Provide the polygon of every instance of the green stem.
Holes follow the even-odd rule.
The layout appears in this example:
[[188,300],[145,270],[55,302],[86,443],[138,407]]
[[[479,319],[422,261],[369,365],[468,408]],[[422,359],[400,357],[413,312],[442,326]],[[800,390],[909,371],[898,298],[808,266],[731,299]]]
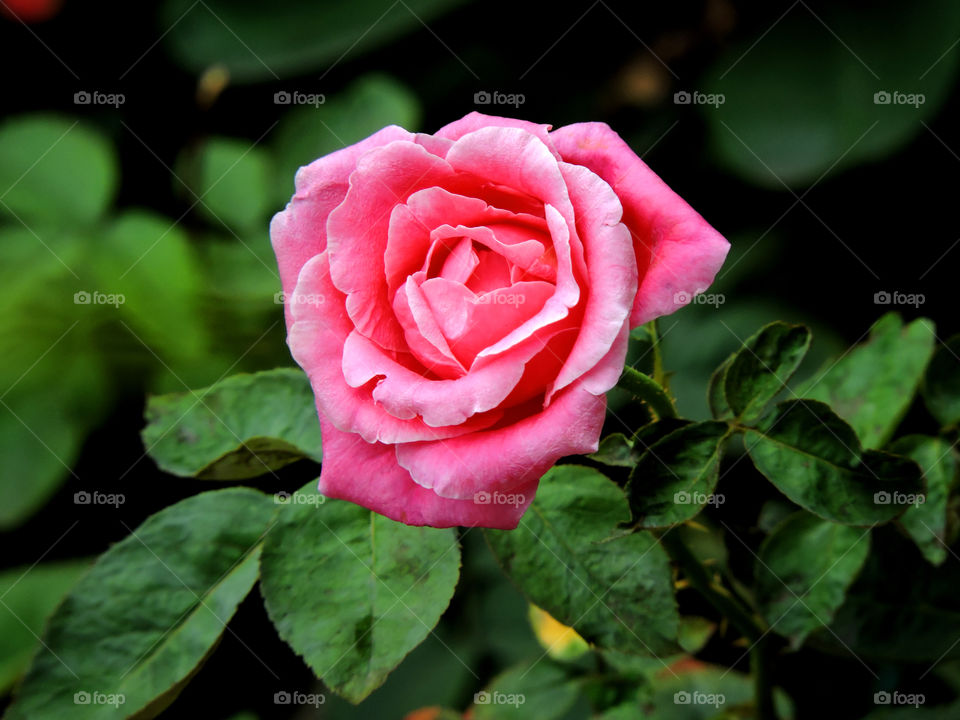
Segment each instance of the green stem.
[[671,557],[683,571],[691,586],[699,592],[705,599],[745,637],[750,644],[751,668],[754,681],[757,710],[759,720],[776,720],[770,673],[771,665],[766,632],[750,612],[722,587],[715,584],[710,574],[684,543],[677,532],[669,530],[660,535],[659,539]]
[[627,365],[617,384],[648,404],[659,420],[668,417],[677,418],[677,411],[672,401],[664,388],[651,377]]
[[652,339],[653,361],[653,378],[656,383],[662,387],[666,387],[666,379],[664,374],[660,340],[658,330],[658,324],[656,318],[648,323],[648,328]]

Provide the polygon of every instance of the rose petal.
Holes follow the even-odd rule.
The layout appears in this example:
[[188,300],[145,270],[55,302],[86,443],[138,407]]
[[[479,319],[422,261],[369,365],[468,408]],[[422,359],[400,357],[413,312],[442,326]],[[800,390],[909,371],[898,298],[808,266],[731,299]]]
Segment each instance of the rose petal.
[[603,123],[581,123],[560,128],[551,133],[551,138],[565,161],[587,167],[611,185],[624,207],[624,221],[632,233],[639,271],[639,289],[632,309],[631,322],[633,327],[676,310],[684,304],[678,297],[688,297],[709,287],[727,254],[730,244],[649,168],[610,127]]
[[[619,200],[607,183],[585,167],[561,163],[561,170],[566,180],[576,214],[578,228],[588,261],[588,292],[581,324],[582,329],[575,345],[559,373],[549,387],[545,402],[549,403],[553,395],[593,368],[609,351],[629,316],[637,290],[637,269],[629,232],[621,222],[622,208]],[[604,392],[617,383],[619,369],[608,386],[599,391]]]
[[344,297],[332,284],[329,275],[327,253],[322,253],[305,264],[294,292],[296,297],[323,298],[320,303],[296,303],[291,308],[294,321],[288,332],[288,343],[294,358],[306,372],[311,382],[318,408],[338,429],[359,434],[368,442],[392,443],[451,437],[471,432],[481,427],[488,427],[499,419],[500,414],[496,412],[471,417],[461,424],[444,427],[431,427],[417,417],[405,419],[389,413],[373,401],[370,389],[348,385],[342,370],[342,357],[346,340],[354,328],[343,306]]
[[335,286],[347,296],[346,308],[357,329],[385,348],[398,351],[404,350],[403,332],[393,314],[383,273],[384,260],[392,209],[420,188],[454,182],[454,171],[446,161],[429,153],[421,146],[411,142],[397,141],[362,156],[350,178],[350,188],[342,203],[331,213],[327,222],[331,277]]
[[[283,292],[289,295],[293,292],[300,270],[308,260],[326,249],[327,241],[326,223],[329,215],[344,199],[348,190],[348,179],[363,154],[388,143],[413,137],[409,132],[397,126],[388,126],[362,141],[320,158],[298,170],[295,180],[295,193],[285,209],[274,216],[270,226],[271,241],[277,258]],[[289,311],[285,312],[289,323]]]
[[560,156],[553,146],[550,136],[551,125],[538,124],[518,119],[487,115],[477,112],[472,112],[462,118],[443,127],[437,132],[436,136],[453,140],[457,140],[467,134],[488,127],[496,127],[519,128],[539,138],[555,157],[559,160]]
[[515,504],[497,504],[478,502],[474,499],[454,500],[443,498],[413,482],[406,470],[399,466],[392,446],[366,443],[359,436],[339,431],[328,421],[321,418],[321,424],[324,458],[318,488],[323,495],[356,503],[396,521],[415,526],[449,527],[456,526],[514,529],[535,495],[538,479],[518,488],[514,494]]
[[508,426],[478,432],[441,442],[416,442],[396,445],[396,454],[400,465],[408,470],[416,483],[432,490],[442,497],[461,499],[473,497],[476,492],[513,491],[540,478],[561,456],[593,452],[597,449],[605,412],[605,396],[593,394],[575,384],[557,395],[548,408]]

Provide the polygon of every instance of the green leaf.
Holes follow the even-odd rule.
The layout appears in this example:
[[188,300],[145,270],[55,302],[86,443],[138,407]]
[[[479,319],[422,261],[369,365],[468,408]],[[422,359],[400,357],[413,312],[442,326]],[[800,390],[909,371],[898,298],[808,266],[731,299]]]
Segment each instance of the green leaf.
[[472,718],[476,720],[514,720],[518,717],[531,720],[556,720],[563,717],[578,699],[579,691],[576,682],[568,677],[562,667],[550,661],[543,659],[511,668],[494,678],[487,688],[475,694]]
[[268,13],[260,3],[223,0],[206,0],[203,6],[197,7],[188,0],[167,0],[162,7],[160,25],[170,31],[165,37],[169,50],[175,59],[189,71],[199,73],[214,64],[224,64],[234,82],[244,83],[257,82],[298,75],[351,60],[376,47],[414,30],[423,31],[424,42],[438,42],[424,31],[421,23],[427,23],[460,4],[464,0],[406,0],[403,5],[385,6],[375,0],[361,0],[349,5],[301,0],[271,6]]
[[880,318],[871,329],[869,340],[853,349],[812,377],[797,392],[797,396],[827,402],[836,413],[853,427],[865,447],[880,448],[889,440],[912,401],[933,351],[935,334],[932,321],[919,319],[905,326],[898,314],[890,313]]
[[725,422],[707,421],[687,425],[667,435],[648,447],[635,466],[627,486],[627,492],[634,519],[644,528],[664,527],[684,522],[699,513],[708,503],[719,504],[724,498],[712,494],[717,482],[722,446],[729,429]]
[[[959,55],[948,51],[960,30],[960,8],[950,0],[922,0],[909,4],[885,2],[871,6],[871,21],[867,24],[856,7],[834,3],[812,10],[805,4],[796,5],[765,30],[757,28],[719,58],[700,89],[705,95],[723,93],[723,105],[700,104],[714,154],[725,167],[753,182],[776,189],[809,185],[828,172],[887,157],[922,132],[953,89]],[[875,103],[875,93],[901,93],[903,98],[884,104]],[[909,95],[923,95],[910,103]]]
[[360,78],[336,96],[329,98],[321,107],[299,106],[286,113],[277,128],[273,145],[278,164],[277,200],[285,204],[294,192],[294,177],[298,168],[307,165],[316,159],[359,141],[388,125],[394,124],[412,131],[419,125],[421,112],[417,98],[408,88],[389,76],[378,74],[369,74]]
[[723,363],[711,374],[708,385],[707,398],[710,411],[714,418],[718,420],[733,418],[733,412],[728,404],[724,389],[727,371],[737,354],[733,353],[725,359]]
[[[662,669],[652,679],[652,693],[647,697],[642,697],[639,705],[634,705],[635,713],[632,717],[653,720],[736,720],[757,717],[754,701],[754,690],[752,677],[729,668],[698,664],[692,669],[681,667],[670,673]],[[782,692],[774,689],[774,700],[777,716],[781,718],[793,718],[793,713],[789,698]]]
[[958,466],[957,459],[950,444],[939,438],[917,435],[912,435],[897,439],[890,447],[890,451],[913,459],[922,469],[926,487],[924,502],[910,506],[900,518],[900,522],[928,561],[935,565],[941,565],[947,558],[947,505],[951,488],[956,481]]
[[0,477],[0,530],[9,530],[22,524],[49,500],[72,472],[88,433],[100,420],[111,395],[102,370],[88,349],[72,344],[69,334],[15,385],[0,393],[0,463],[4,469]]
[[89,567],[90,563],[84,560],[73,560],[11,569],[0,573],[0,695],[5,694],[25,670],[36,651],[43,652],[37,640],[47,619],[70,588]]
[[[745,341],[742,348],[734,354],[723,375],[723,392],[728,406],[736,416],[744,422],[750,423],[759,418],[767,404],[783,389],[807,353],[811,339],[810,331],[802,325],[792,325],[782,322],[775,322],[766,326]],[[722,409],[722,403],[717,403],[718,409]]]
[[160,468],[175,475],[217,480],[245,479],[271,472],[304,457],[320,463],[322,456],[320,427],[317,419],[312,390],[305,374],[299,369],[279,368],[252,374],[237,374],[209,387],[194,391],[149,397],[145,414],[147,424],[141,434],[145,446]]
[[[186,236],[173,220],[141,210],[127,211],[111,223],[97,239],[93,266],[97,287],[81,286],[78,291],[97,292],[116,297],[116,303],[98,306],[106,312],[113,312],[130,325],[125,334],[134,333],[133,346],[155,362],[154,353],[169,364],[171,358],[194,363],[207,352],[208,338],[196,309],[202,281],[197,260]],[[97,310],[92,303],[83,309]]]
[[863,450],[853,429],[822,403],[809,400],[791,400],[779,404],[757,429],[746,430],[744,443],[756,468],[793,502],[815,514],[832,521],[857,526],[865,526],[887,522],[902,513],[923,492],[920,468],[911,460],[872,450]]
[[632,441],[621,433],[613,433],[603,438],[600,443],[597,452],[587,455],[587,457],[595,461],[606,465],[618,467],[633,467],[640,455],[634,449]]
[[454,530],[406,526],[351,503],[325,499],[317,494],[312,483],[295,494],[280,510],[276,527],[267,537],[261,562],[261,588],[269,615],[280,635],[330,688],[357,704],[383,683],[389,673],[431,632],[450,601],[459,578],[460,553]]
[[0,215],[14,216],[27,223],[34,221],[64,225],[76,223],[88,224],[98,219],[112,202],[118,183],[118,162],[112,146],[99,134],[77,120],[45,115],[26,115],[7,120],[0,129]]
[[755,569],[756,596],[761,612],[776,632],[790,638],[794,647],[799,647],[809,633],[831,622],[836,611],[842,605],[847,590],[866,561],[870,545],[870,531],[829,522],[802,511],[790,516],[769,535],[761,546]]
[[956,591],[960,584],[960,564],[951,560],[938,568],[919,560],[910,539],[886,528],[873,531],[873,548],[861,573],[847,594],[847,599],[836,615],[830,629],[817,632],[807,640],[808,646],[815,645],[847,656],[851,653],[866,660],[899,661],[910,663],[941,664],[960,656],[960,600]]
[[[71,717],[108,718],[133,715],[167,693],[195,670],[221,635],[233,614],[256,580],[259,543],[273,515],[274,505],[265,495],[242,487],[196,495],[154,514],[125,539],[111,547],[73,589],[50,619],[43,637],[44,648],[35,656],[16,698],[5,716],[11,720]],[[112,697],[119,705],[89,703],[81,709],[75,702],[75,693],[96,693]]]
[[664,550],[648,532],[625,533],[617,526],[630,520],[630,510],[621,489],[601,473],[583,466],[565,465],[553,467],[542,480],[535,498],[517,529],[510,531],[484,531],[489,543],[508,574],[531,601],[596,645],[635,653],[661,655],[677,651],[678,620],[669,561]]
[[706,618],[697,616],[682,616],[680,620],[679,636],[679,642],[685,653],[694,654],[703,649],[717,628],[716,623]]
[[223,224],[242,232],[253,230],[266,224],[266,218],[273,206],[274,171],[271,159],[267,152],[250,141],[221,137],[212,137],[205,141],[194,158],[188,161],[194,165],[186,175],[195,175],[192,192],[187,199],[218,228]]
[[927,369],[922,390],[923,397],[928,410],[943,427],[960,423],[960,335],[955,335],[938,347]]

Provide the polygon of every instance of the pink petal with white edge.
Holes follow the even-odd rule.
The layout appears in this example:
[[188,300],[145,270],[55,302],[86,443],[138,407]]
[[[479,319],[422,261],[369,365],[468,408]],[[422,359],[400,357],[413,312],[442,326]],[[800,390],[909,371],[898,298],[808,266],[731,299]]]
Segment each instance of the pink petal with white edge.
[[375,379],[380,379],[371,395],[378,406],[396,418],[422,417],[423,423],[438,430],[447,437],[463,434],[457,430],[468,425],[487,427],[493,423],[489,418],[498,414],[497,409],[510,394],[523,376],[525,366],[550,340],[550,336],[538,336],[492,362],[459,378],[448,380],[429,379],[399,364],[384,351],[361,334],[354,332],[346,340],[343,350],[342,374],[349,386],[360,388]]
[[498,411],[472,417],[458,426],[440,427],[427,426],[419,417],[404,419],[391,414],[374,402],[369,389],[347,385],[342,369],[342,355],[347,337],[354,330],[343,306],[344,297],[332,284],[329,277],[327,253],[322,253],[305,264],[294,292],[297,297],[323,298],[319,303],[297,303],[291,307],[294,322],[288,333],[288,341],[293,357],[309,376],[320,414],[325,416],[339,429],[360,434],[368,442],[394,443],[446,438],[468,433],[490,426],[500,418]]
[[467,134],[488,127],[500,127],[519,128],[538,137],[559,161],[560,156],[554,147],[550,139],[550,131],[552,126],[544,124],[538,124],[518,119],[487,115],[477,112],[471,112],[466,116],[443,127],[435,135],[453,140],[457,140]]
[[587,167],[606,181],[618,195],[624,208],[624,222],[632,232],[639,273],[639,288],[631,313],[631,325],[635,327],[657,317],[671,313],[684,304],[678,298],[704,291],[713,281],[729,250],[729,243],[649,168],[611,128],[603,123],[580,123],[559,128],[551,133],[551,138],[565,161]]
[[399,466],[392,446],[366,443],[359,436],[339,431],[328,421],[321,418],[321,425],[324,456],[318,488],[323,495],[356,503],[396,521],[415,526],[450,527],[457,526],[514,529],[533,499],[539,480],[534,480],[516,490],[517,504],[495,504],[475,502],[474,498],[455,500],[443,498],[413,482],[406,470]]
[[542,476],[560,457],[596,451],[604,418],[606,402],[605,396],[592,394],[582,387],[583,380],[557,395],[550,406],[537,414],[505,427],[482,431],[440,442],[419,442],[396,445],[396,454],[400,465],[408,470],[416,483],[432,490],[441,496],[456,499],[469,498],[482,491],[513,492]]
[[330,214],[327,224],[331,275],[335,286],[347,296],[346,308],[357,329],[385,348],[397,351],[405,350],[402,330],[393,315],[384,277],[384,260],[392,208],[406,201],[410,194],[423,187],[454,182],[454,171],[446,161],[431,154],[415,143],[398,141],[365,154],[350,177],[350,188],[342,203]]
[[[320,158],[298,170],[295,180],[295,193],[285,209],[274,216],[270,226],[271,241],[276,255],[283,291],[288,295],[293,292],[300,270],[308,260],[326,249],[327,241],[326,223],[329,215],[344,199],[349,187],[348,180],[360,157],[371,150],[397,140],[411,139],[413,135],[398,126],[388,126],[360,142]],[[289,310],[285,308],[288,325],[290,320]]]
[[[609,351],[629,317],[637,290],[637,267],[629,232],[621,222],[622,208],[619,200],[608,184],[593,172],[581,166],[561,163],[561,170],[566,180],[576,214],[578,228],[588,261],[588,289],[580,336],[548,391],[544,402],[549,403],[553,395],[592,369]],[[620,369],[608,386],[601,391],[606,391],[616,383]]]

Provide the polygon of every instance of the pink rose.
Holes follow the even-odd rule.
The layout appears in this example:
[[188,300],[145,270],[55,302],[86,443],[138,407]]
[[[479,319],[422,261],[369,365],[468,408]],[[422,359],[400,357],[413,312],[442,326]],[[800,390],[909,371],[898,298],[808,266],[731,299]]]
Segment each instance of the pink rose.
[[324,459],[318,488],[326,495],[348,500],[410,525],[514,528],[532,499],[541,476],[562,456],[596,451],[604,417],[605,395],[622,373],[630,328],[672,311],[711,283],[727,252],[729,244],[661,180],[604,123],[581,123],[550,131],[550,126],[473,113],[432,135],[412,134],[394,125],[299,170],[292,202],[271,221],[271,236],[287,301],[285,308],[290,352],[311,379],[322,426]]

